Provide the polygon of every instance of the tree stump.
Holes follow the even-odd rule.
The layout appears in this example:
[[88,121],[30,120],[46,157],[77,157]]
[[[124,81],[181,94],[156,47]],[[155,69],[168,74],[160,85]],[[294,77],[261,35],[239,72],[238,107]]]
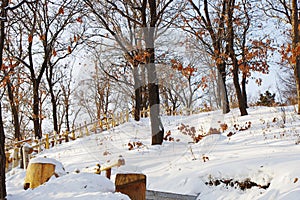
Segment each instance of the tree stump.
[[143,174],[117,174],[115,180],[116,192],[120,192],[127,195],[133,200],[146,200],[146,176]]
[[24,187],[25,190],[29,188],[33,189],[48,181],[52,175],[55,175],[55,165],[51,163],[30,163],[27,169],[26,174],[25,180]]

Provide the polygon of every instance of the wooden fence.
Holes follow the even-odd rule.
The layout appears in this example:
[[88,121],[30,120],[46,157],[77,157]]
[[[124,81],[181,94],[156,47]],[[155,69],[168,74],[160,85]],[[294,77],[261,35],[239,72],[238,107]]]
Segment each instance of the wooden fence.
[[[37,153],[41,152],[43,148],[48,149],[64,142],[69,142],[69,140],[74,140],[81,137],[88,136],[92,133],[96,133],[98,131],[108,130],[119,125],[129,121],[130,115],[128,109],[126,112],[122,112],[115,115],[108,116],[104,115],[102,119],[89,123],[84,122],[84,125],[79,124],[78,128],[73,128],[71,132],[56,133],[56,132],[44,134],[43,138],[38,140],[33,137],[20,141],[14,143],[6,146],[6,171],[18,166],[19,163],[21,167],[26,169],[30,158],[30,154],[34,152]],[[195,113],[187,109],[174,112],[170,110],[165,110],[165,114],[171,116],[183,115],[187,115]],[[146,118],[150,116],[150,107],[146,108],[143,108],[140,113],[140,118]],[[32,148],[22,148],[25,144],[29,145]],[[203,111],[199,110],[197,113]],[[22,160],[21,164],[20,160]],[[134,118],[134,116],[131,117]]]
[[71,140],[75,140],[84,136],[88,136],[92,133],[97,133],[97,131],[101,131],[108,130],[119,125],[129,121],[130,115],[128,111],[124,113],[120,113],[117,115],[105,116],[100,120],[89,123],[84,122],[84,125],[79,125],[79,127],[75,128],[70,132],[66,131],[67,132],[57,133],[56,132],[44,134],[44,137],[40,139],[29,138],[21,141],[16,142],[12,145],[6,146],[6,172],[13,168],[19,166],[24,169],[28,166],[29,160],[32,157],[33,153],[40,153],[44,149],[48,149],[64,142],[68,142]]

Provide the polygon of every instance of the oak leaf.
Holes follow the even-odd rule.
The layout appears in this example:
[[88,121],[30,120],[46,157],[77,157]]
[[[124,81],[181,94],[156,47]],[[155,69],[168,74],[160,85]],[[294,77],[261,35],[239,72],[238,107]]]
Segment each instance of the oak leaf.
[[68,47],[68,53],[71,53],[72,51],[71,47],[69,45]]
[[64,14],[64,8],[62,7],[60,7],[58,13],[59,14]]
[[28,37],[28,42],[31,43],[32,43],[33,39],[33,36],[30,34]]
[[76,22],[83,23],[83,21],[81,17],[79,17],[75,20],[78,21]]
[[54,48],[52,52],[53,56],[57,56],[57,53],[55,49]]

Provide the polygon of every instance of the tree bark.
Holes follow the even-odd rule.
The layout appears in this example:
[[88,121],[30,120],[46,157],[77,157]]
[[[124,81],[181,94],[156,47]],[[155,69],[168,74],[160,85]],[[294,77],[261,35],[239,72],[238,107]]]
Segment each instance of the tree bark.
[[247,78],[245,74],[243,73],[241,85],[242,85],[242,94],[244,98],[245,102],[245,107],[248,108],[247,92],[246,87],[246,80]]
[[[5,147],[5,134],[3,125],[2,114],[2,108],[1,99],[0,104],[0,200],[4,200],[6,198],[7,194],[6,189],[6,185],[5,168],[6,164]],[[6,19],[6,12],[5,8],[6,8],[8,4],[8,0],[4,0],[2,1],[1,10],[1,18],[2,20],[0,22],[1,29],[0,30],[1,37],[0,38],[0,68],[2,68],[3,60],[3,54],[5,35],[5,21],[2,19]]]
[[[21,140],[20,126],[19,117],[18,109],[15,103],[13,91],[11,82],[9,81],[7,84],[7,91],[11,108],[13,121],[14,129],[14,136],[18,141]],[[5,71],[5,75],[7,76],[8,75]]]
[[135,102],[134,117],[135,121],[140,121],[140,115],[142,100],[141,91],[142,87],[140,77],[139,79],[138,65],[135,65],[134,63],[133,70],[134,83],[135,97]]
[[57,100],[54,93],[52,86],[50,89],[51,102],[52,106],[52,112],[53,124],[54,132],[55,130],[58,134],[59,132],[58,124],[57,111]]
[[292,0],[292,46],[294,50],[293,53],[294,54],[293,56],[295,59],[295,63],[293,63],[294,67],[294,73],[297,89],[297,94],[298,110],[297,112],[300,116],[300,57],[299,52],[296,52],[295,50],[299,44],[299,24],[298,9],[297,0]]
[[6,159],[5,152],[5,135],[3,126],[2,115],[2,105],[0,101],[0,200],[4,200],[7,195],[6,191],[5,174]]
[[66,127],[68,132],[70,132],[70,125],[69,114],[70,110],[69,112],[70,108],[69,110],[70,104],[69,106],[69,102],[67,99],[67,102],[65,104],[66,113],[65,113]]
[[150,114],[151,127],[152,139],[152,145],[161,145],[163,141],[164,130],[159,116],[160,110],[159,89],[157,81],[156,67],[154,61],[155,59],[154,48],[147,48],[147,51],[149,55],[149,62],[147,65],[148,85],[149,96]]
[[46,75],[47,80],[49,89],[50,96],[51,98],[52,112],[53,124],[53,128],[56,133],[59,133],[58,123],[57,112],[57,99],[53,89],[54,84],[53,83],[53,67],[50,62],[49,65]]
[[40,102],[39,95],[39,81],[36,79],[34,79],[33,82],[33,114],[32,121],[33,119],[34,129],[35,137],[39,139],[41,139],[42,135],[40,129],[40,121],[39,117],[40,113],[39,106]]
[[164,129],[159,115],[160,113],[160,106],[159,91],[158,80],[156,71],[155,58],[154,36],[154,32],[157,21],[157,8],[155,0],[148,0],[150,11],[150,27],[144,27],[144,34],[146,46],[146,51],[147,55],[146,58],[146,62],[148,81],[149,100],[150,110],[151,131],[152,135],[152,145],[161,145],[163,141],[164,133]]
[[230,106],[229,102],[227,89],[226,84],[226,64],[224,61],[223,63],[217,64],[217,68],[220,76],[217,77],[221,77],[220,81],[221,81],[218,86],[218,87],[220,90],[221,100],[222,104],[223,114],[229,113],[230,111]]

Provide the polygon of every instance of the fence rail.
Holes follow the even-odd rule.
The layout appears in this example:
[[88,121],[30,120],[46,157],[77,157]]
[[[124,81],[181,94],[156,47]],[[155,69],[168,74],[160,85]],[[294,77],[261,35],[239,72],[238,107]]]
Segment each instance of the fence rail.
[[130,116],[128,110],[124,113],[120,113],[117,115],[105,116],[101,120],[97,120],[93,122],[88,123],[84,121],[84,125],[79,125],[79,127],[72,129],[69,133],[68,131],[60,133],[56,133],[56,132],[44,134],[42,139],[34,139],[33,137],[20,141],[16,142],[12,145],[6,147],[6,153],[5,151],[6,159],[6,172],[20,165],[20,167],[26,169],[27,165],[28,167],[29,160],[34,154],[32,153],[40,153],[44,149],[48,149],[60,144],[64,142],[68,142],[71,140],[75,140],[84,136],[88,136],[92,133],[97,133],[100,129],[100,132],[107,130],[122,124],[129,121]]
[[[27,150],[31,153],[30,151],[37,153],[41,152],[43,148],[48,149],[63,142],[69,142],[69,140],[76,140],[76,138],[80,138],[85,136],[89,136],[92,132],[97,133],[98,130],[102,131],[107,130],[129,121],[130,115],[134,115],[127,110],[125,112],[121,112],[116,115],[112,115],[108,116],[104,115],[102,119],[94,121],[89,123],[85,122],[83,125],[79,124],[79,126],[74,128],[69,132],[56,133],[56,132],[44,134],[42,139],[37,140],[32,137],[21,141],[15,142],[9,145],[6,145],[6,171],[18,166],[19,164],[26,169],[28,163],[24,161],[31,159],[30,158],[30,154],[27,159],[27,155],[22,155],[28,152],[23,152],[22,145],[27,144],[31,146],[32,150]],[[202,112],[205,110],[200,110],[193,112],[189,109],[181,110],[177,112],[169,110],[165,110],[165,115],[172,116],[189,115],[195,113]],[[140,118],[146,118],[150,116],[150,107],[144,108],[140,111]],[[131,117],[134,118],[134,116]]]

